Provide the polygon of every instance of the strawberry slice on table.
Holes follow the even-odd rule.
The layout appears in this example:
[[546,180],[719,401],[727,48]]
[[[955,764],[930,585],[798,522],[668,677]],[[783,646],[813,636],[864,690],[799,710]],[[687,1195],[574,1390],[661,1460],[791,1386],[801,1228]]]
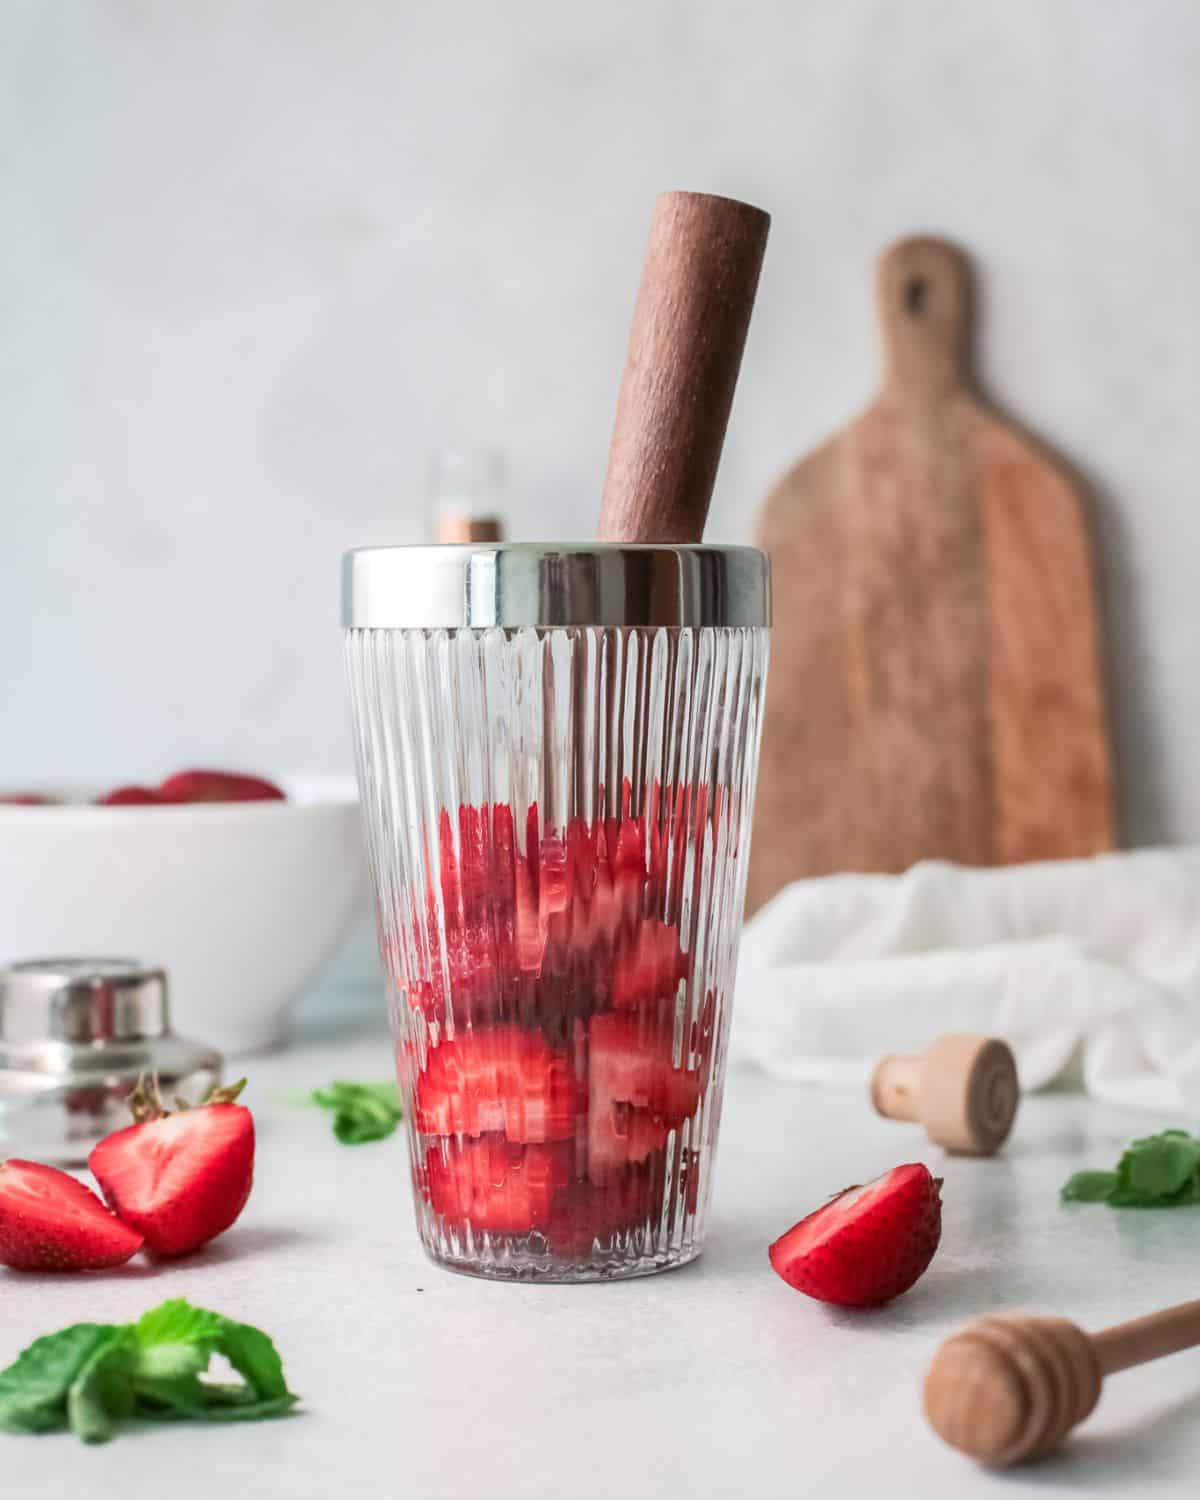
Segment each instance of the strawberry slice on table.
[[0,1162],[0,1264],[23,1271],[64,1271],[108,1268],[124,1263],[142,1248],[143,1236],[111,1213],[91,1190],[66,1173],[51,1167],[18,1159]]
[[157,790],[158,800],[168,803],[230,803],[267,800],[286,800],[285,793],[272,782],[258,777],[216,770],[192,769],[174,774],[163,781]]
[[817,1299],[840,1306],[861,1307],[882,1304],[908,1290],[926,1270],[942,1237],[940,1184],[921,1163],[898,1166],[867,1185],[848,1188],[795,1225],[769,1247],[769,1258],[774,1269],[789,1285]]
[[496,1132],[517,1143],[573,1139],[581,1101],[566,1053],[550,1046],[540,1033],[508,1024],[489,1029],[465,1032],[432,1048],[415,1090],[415,1125],[421,1134],[479,1136]]
[[110,1205],[127,1224],[144,1236],[147,1247],[162,1257],[186,1254],[220,1235],[236,1221],[249,1197],[253,1180],[255,1137],[253,1117],[248,1109],[234,1102],[244,1086],[244,1081],[231,1087],[212,1091],[206,1103],[171,1114],[164,1109],[156,1087],[139,1087],[129,1101],[137,1123],[109,1135],[92,1150],[88,1164]]
[[425,1157],[424,1178],[426,1194],[433,1210],[454,1226],[479,1232],[523,1234],[549,1226],[556,1196],[568,1187],[571,1178],[574,1146],[569,1142],[517,1145],[497,1137],[488,1137],[460,1143],[452,1139],[431,1145]]

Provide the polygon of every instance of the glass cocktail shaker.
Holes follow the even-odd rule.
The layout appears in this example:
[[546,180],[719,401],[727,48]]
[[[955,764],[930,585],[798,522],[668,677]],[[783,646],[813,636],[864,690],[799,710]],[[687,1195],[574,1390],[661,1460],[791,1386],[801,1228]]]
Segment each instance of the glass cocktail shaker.
[[501,1278],[581,1281],[635,1275],[687,1263],[701,1250],[719,1122],[728,1021],[742,911],[768,648],[769,584],[767,559],[754,549],[689,546],[475,545],[362,549],[345,559],[346,644],[360,779],[421,1236],[432,1259],[455,1269]]

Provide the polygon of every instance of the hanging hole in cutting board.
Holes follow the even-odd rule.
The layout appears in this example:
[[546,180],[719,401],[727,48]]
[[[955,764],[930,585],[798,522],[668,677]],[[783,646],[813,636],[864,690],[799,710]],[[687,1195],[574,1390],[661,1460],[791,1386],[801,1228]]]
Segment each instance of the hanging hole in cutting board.
[[909,314],[915,317],[920,315],[925,307],[927,292],[927,283],[923,277],[913,277],[907,283],[904,290],[905,307]]

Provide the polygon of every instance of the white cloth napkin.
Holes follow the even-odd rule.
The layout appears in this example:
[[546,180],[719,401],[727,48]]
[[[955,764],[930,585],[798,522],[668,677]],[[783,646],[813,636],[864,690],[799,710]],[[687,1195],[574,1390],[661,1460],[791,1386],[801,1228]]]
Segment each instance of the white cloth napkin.
[[863,1082],[880,1055],[916,1051],[949,1030],[999,1035],[1013,1045],[1024,1090],[1069,1080],[1108,1101],[1165,1112],[1200,1113],[1200,849],[1156,850],[983,870],[926,862],[901,875],[840,875],[798,882],[782,891],[744,927],[731,1050],[777,1076],[810,1082]]

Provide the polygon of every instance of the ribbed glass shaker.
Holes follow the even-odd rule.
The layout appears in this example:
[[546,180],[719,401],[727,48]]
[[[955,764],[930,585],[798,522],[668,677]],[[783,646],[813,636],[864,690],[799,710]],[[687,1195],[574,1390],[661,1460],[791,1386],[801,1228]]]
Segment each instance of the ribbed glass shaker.
[[642,1274],[687,1263],[702,1247],[719,1123],[729,1014],[743,902],[768,650],[769,572],[764,554],[741,547],[483,545],[362,549],[345,558],[344,621],[359,775],[407,1125],[419,1233],[432,1259],[454,1269],[503,1279],[585,1281]]

